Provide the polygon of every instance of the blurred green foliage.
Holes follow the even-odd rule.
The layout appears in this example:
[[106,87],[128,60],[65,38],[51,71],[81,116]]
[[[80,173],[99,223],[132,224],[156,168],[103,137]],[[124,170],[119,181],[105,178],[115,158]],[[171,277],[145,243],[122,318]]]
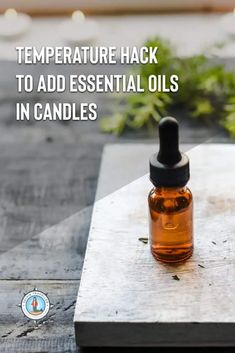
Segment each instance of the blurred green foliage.
[[[157,59],[159,64],[147,64],[137,66],[134,70],[135,74],[141,75],[142,86],[146,91],[142,93],[129,93],[121,96],[119,103],[115,108],[118,112],[101,120],[101,131],[108,133],[113,133],[120,136],[126,128],[133,129],[139,129],[145,127],[151,128],[165,115],[175,106],[182,106],[188,113],[189,118],[196,119],[202,119],[204,122],[209,120],[214,124],[218,124],[224,128],[229,133],[231,137],[235,138],[235,73],[231,71],[226,70],[224,66],[220,64],[212,64],[211,60],[204,55],[199,55],[187,58],[181,58],[177,57],[171,45],[166,41],[158,38],[146,42],[144,46],[153,47],[158,47]],[[165,75],[169,78],[173,73],[179,76],[179,88],[178,92],[172,93],[156,92],[151,94],[148,90],[148,77],[151,75]]]

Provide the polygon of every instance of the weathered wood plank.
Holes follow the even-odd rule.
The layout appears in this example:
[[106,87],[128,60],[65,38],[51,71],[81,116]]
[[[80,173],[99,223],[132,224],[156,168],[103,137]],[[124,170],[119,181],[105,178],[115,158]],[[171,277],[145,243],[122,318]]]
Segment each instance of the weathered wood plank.
[[[91,208],[85,208],[55,225],[25,241],[7,252],[0,254],[0,275],[2,279],[79,279],[80,275],[89,227]],[[100,173],[99,184],[97,194],[98,199],[105,196],[146,173],[148,169],[148,157],[153,152],[156,147],[152,145],[136,144],[131,144],[124,146],[120,144],[108,145],[105,149]],[[182,147],[187,150],[191,146],[185,145]],[[112,159],[113,165],[109,164]],[[130,160],[132,161],[130,170]]]
[[[38,246],[33,245],[34,240],[28,241],[12,250],[2,263],[6,265],[1,274],[5,278],[9,278],[8,275],[12,275],[12,279],[21,276],[27,278],[36,278],[32,282],[32,286],[37,285],[39,288],[44,285],[44,281],[39,281],[40,278],[52,278],[52,273],[55,277],[61,272],[62,277],[65,275],[71,276],[72,270],[65,274],[64,272],[62,259],[66,259],[66,268],[73,268],[73,264],[76,263],[76,257],[72,255],[70,260],[71,248],[75,241],[75,247],[80,244],[80,240],[73,239],[73,226],[70,229],[71,217],[60,224],[38,235],[38,239],[34,244],[38,244],[40,237],[44,245],[45,256],[43,256],[44,252],[39,248],[39,254],[34,257],[34,252],[38,252]],[[66,342],[71,342],[67,336],[60,338],[62,334],[58,330],[58,335],[48,336],[45,340],[38,336],[32,339],[29,333],[26,337],[14,338],[3,338],[0,342],[1,352],[36,352],[55,351],[62,352],[67,351]],[[123,159],[127,162],[131,159],[134,163],[132,167],[133,178],[140,176],[142,172],[138,163],[144,164],[148,154],[151,153],[154,147],[150,145],[144,148],[138,145],[123,146],[119,145],[106,148],[102,170],[107,176],[110,172],[110,155],[117,169],[120,170]],[[9,315],[6,321],[6,330],[3,334],[8,331],[9,326],[15,328],[15,315]],[[117,174],[122,186],[127,176],[126,182],[130,181],[129,175],[125,173]],[[79,234],[82,226],[82,217],[76,222],[72,223]],[[15,288],[12,290],[18,298],[19,284],[22,281],[11,281]],[[104,182],[108,187],[106,178],[101,177],[99,182],[100,190],[105,192]],[[120,185],[113,175],[110,174],[110,179],[113,183],[114,190]],[[137,147],[139,159],[135,164],[132,155],[136,153]],[[2,292],[4,292],[5,284],[9,282],[4,280],[1,284]],[[73,333],[72,324],[72,320],[66,324],[70,328]],[[33,250],[31,255],[32,261],[28,259],[31,246]],[[22,329],[21,333],[28,328],[28,322]],[[45,274],[42,272],[51,267],[52,270]],[[14,259],[14,251],[15,249],[19,256]],[[77,270],[74,273],[74,278],[79,278]],[[56,250],[56,254],[53,256],[53,246]],[[60,253],[58,249],[64,249],[64,253]],[[17,249],[24,245],[26,249]],[[26,263],[35,265],[28,267]],[[16,266],[11,269],[15,261]],[[67,287],[67,282],[64,282],[64,286]],[[29,291],[31,287],[31,281],[27,281],[30,283]],[[47,252],[47,245],[50,250]],[[64,231],[60,232],[60,227]],[[4,300],[1,301],[5,306]],[[6,314],[10,312],[7,309]]]
[[41,233],[24,242],[10,250],[0,255],[0,275],[1,279],[15,279],[19,280],[30,279],[40,280],[44,279],[63,280],[80,279],[87,239],[90,223],[91,212],[92,208],[90,207],[84,209],[54,226],[49,228]]
[[75,342],[73,337],[69,337],[65,336],[66,337],[55,337],[48,339],[49,338],[44,339],[40,337],[36,339],[27,338],[13,339],[0,339],[0,345],[1,353],[78,353]]
[[[148,235],[147,194],[151,187],[148,176],[139,179],[99,201],[95,205],[74,320],[78,344],[82,346],[124,346],[179,345],[235,345],[235,325],[234,270],[235,266],[233,250],[235,246],[233,214],[235,210],[235,192],[233,180],[235,145],[202,145],[190,151],[191,163],[191,188],[194,194],[195,208],[195,254],[188,262],[176,266],[164,265],[155,261],[149,252],[149,246],[138,241],[138,237]],[[176,273],[181,281],[174,281],[173,277]]]
[[[1,242],[0,253],[9,250],[22,242],[30,238],[45,229],[63,220],[78,211],[92,204],[96,186],[99,164],[102,147],[95,149],[90,145],[81,143],[77,146],[74,144],[53,144],[29,144],[25,146],[14,144],[5,145],[0,147],[0,197],[1,201],[0,216],[0,240]],[[85,157],[89,154],[89,158]]]
[[[21,281],[1,281],[0,290],[1,315],[0,322],[0,338],[9,340],[18,338],[39,339],[53,338],[60,337],[69,338],[73,337],[74,333],[72,322],[79,281],[42,281],[38,280],[30,281]],[[48,316],[36,327],[33,321],[26,318],[18,306],[24,294],[34,289],[35,285],[39,289],[48,294],[50,301],[53,306],[49,312]]]

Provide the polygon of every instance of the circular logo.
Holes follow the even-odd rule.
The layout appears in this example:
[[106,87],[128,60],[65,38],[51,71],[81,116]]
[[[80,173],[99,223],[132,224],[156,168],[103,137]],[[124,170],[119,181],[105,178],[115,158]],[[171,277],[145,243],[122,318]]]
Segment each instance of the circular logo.
[[21,308],[23,312],[24,315],[30,319],[35,320],[39,320],[45,317],[48,313],[50,309],[50,303],[49,299],[46,294],[36,289],[32,291],[24,295],[24,296],[21,303]]

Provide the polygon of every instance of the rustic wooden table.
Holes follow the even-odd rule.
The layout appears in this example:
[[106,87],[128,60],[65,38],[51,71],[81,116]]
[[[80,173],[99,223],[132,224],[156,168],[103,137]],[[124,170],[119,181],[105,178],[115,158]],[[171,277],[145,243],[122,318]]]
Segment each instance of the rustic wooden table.
[[[145,131],[126,134],[118,140],[115,136],[104,135],[99,132],[98,122],[85,124],[75,123],[66,124],[56,123],[36,123],[20,124],[15,121],[15,102],[20,99],[47,101],[56,97],[31,95],[23,98],[17,94],[14,75],[21,70],[25,73],[26,69],[18,67],[14,62],[1,60],[0,69],[0,224],[0,237],[1,241],[0,254],[0,301],[1,305],[0,328],[0,352],[40,353],[45,352],[57,353],[76,352],[73,323],[74,308],[78,289],[92,206],[94,199],[101,157],[104,144],[116,142],[124,143],[133,142],[151,143],[155,134],[150,135]],[[18,305],[22,299],[23,293],[32,290],[35,286],[47,293],[54,306],[45,321],[37,328],[23,316]],[[225,142],[229,139],[223,134],[217,135],[218,129],[190,123],[182,118],[182,142],[198,144],[215,135],[214,142]],[[130,173],[123,173],[122,179],[113,177],[113,186],[106,183],[102,190],[101,196],[129,181]],[[108,111],[111,99],[98,94],[95,98],[100,106],[100,117]],[[36,66],[26,68],[37,76],[42,68]],[[0,56],[4,59],[5,48],[1,43]],[[79,101],[81,97],[67,96],[66,100],[71,99]],[[59,71],[54,67],[46,67],[42,70]],[[84,67],[84,72],[94,70],[94,68]],[[143,169],[139,169],[133,175],[134,179]],[[82,100],[88,100],[92,97],[86,97]],[[177,118],[182,115],[177,112]],[[65,67],[58,70],[67,70]]]
[[[87,248],[75,312],[75,323],[77,343],[81,346],[135,347],[190,346],[220,346],[225,347],[235,345],[234,284],[234,220],[232,216],[234,212],[234,180],[233,176],[235,144],[202,144],[187,151],[190,161],[190,171],[191,177],[188,185],[192,191],[194,200],[194,254],[186,263],[169,265],[158,263],[150,253],[149,243],[143,242],[139,238],[148,239],[148,221],[147,196],[152,187],[148,173],[129,183],[96,202],[94,207]],[[99,195],[102,186],[107,184],[107,174],[110,178],[109,166],[112,162],[114,171],[123,179],[123,172],[118,172],[130,165],[129,171],[132,175],[148,164],[149,156],[156,151],[156,145],[129,144],[107,146],[104,154],[98,188]]]

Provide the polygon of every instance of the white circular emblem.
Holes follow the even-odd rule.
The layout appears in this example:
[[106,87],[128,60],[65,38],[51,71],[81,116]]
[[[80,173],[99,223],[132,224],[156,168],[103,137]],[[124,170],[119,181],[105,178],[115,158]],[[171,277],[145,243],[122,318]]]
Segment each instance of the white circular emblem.
[[48,313],[50,309],[50,303],[49,299],[46,294],[36,289],[32,291],[24,295],[24,296],[21,302],[21,308],[23,312],[24,315],[30,319],[35,320],[39,320],[44,318]]

